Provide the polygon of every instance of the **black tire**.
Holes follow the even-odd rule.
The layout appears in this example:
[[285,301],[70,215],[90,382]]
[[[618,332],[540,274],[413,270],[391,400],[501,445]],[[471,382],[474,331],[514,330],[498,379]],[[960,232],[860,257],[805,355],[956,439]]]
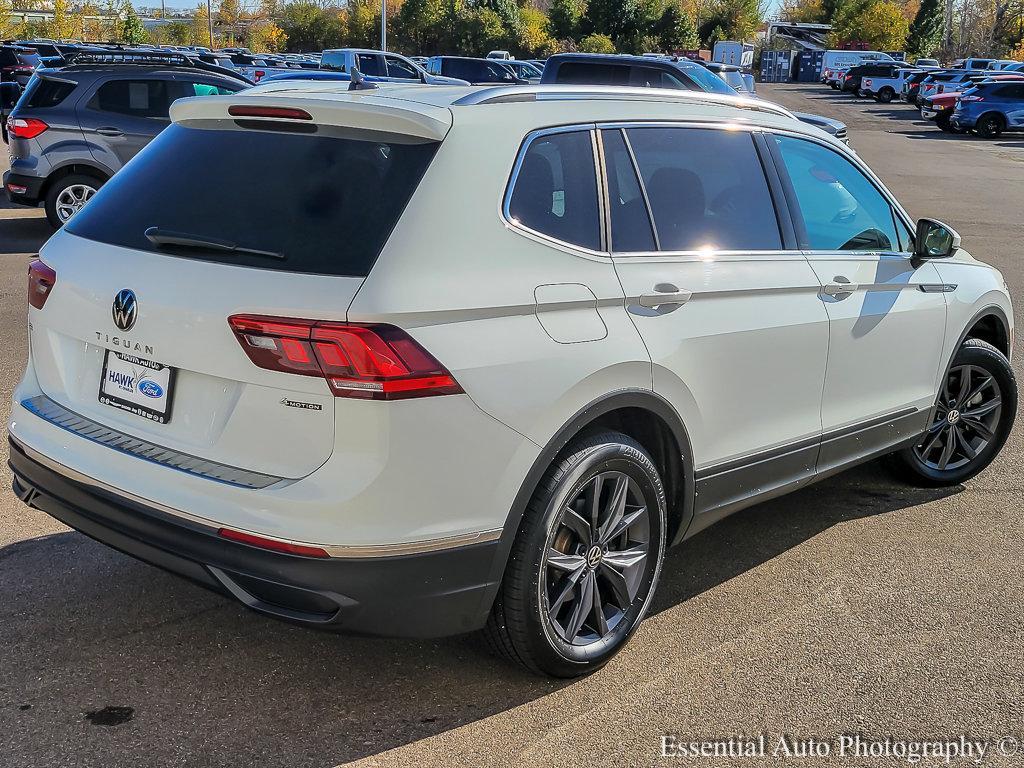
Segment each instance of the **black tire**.
[[[667,507],[663,483],[651,458],[640,444],[622,433],[609,431],[574,439],[545,473],[524,515],[511,552],[502,583],[484,632],[491,648],[536,673],[571,679],[594,671],[609,661],[624,645],[647,613],[660,573],[666,543]],[[588,519],[565,522],[567,510],[578,509],[586,516],[595,487],[599,510],[604,499],[612,509],[614,499],[624,499],[620,521],[634,520],[604,548],[607,564],[597,555],[597,564],[591,563],[592,540],[576,533],[579,524],[590,530]],[[630,552],[647,551],[643,560],[620,570],[611,562],[624,547]],[[568,636],[558,617],[567,610],[566,624],[573,625],[577,610],[585,615],[581,627]],[[619,575],[626,594],[614,589],[607,570]],[[554,566],[548,560],[551,551],[567,563]],[[599,616],[588,593],[603,605]],[[613,523],[607,527],[610,534],[619,526]],[[605,605],[612,607],[611,617],[607,616]],[[596,526],[603,534],[604,524]],[[599,621],[606,631],[602,636]]]
[[994,113],[989,113],[981,116],[977,121],[975,126],[975,130],[978,135],[984,138],[993,139],[998,137],[1005,129],[1005,121],[1001,115]]
[[101,187],[104,181],[97,177],[84,174],[72,174],[58,179],[50,185],[45,196],[45,210],[47,218],[52,227],[59,229],[68,219],[62,217],[58,211],[58,200],[65,191],[75,187],[87,188],[93,190],[93,193]]
[[879,102],[884,103],[890,103],[893,99],[895,95],[895,91],[889,87],[884,87],[878,94],[877,98]]
[[[902,478],[914,484],[929,487],[953,486],[972,478],[988,466],[1005,444],[1016,415],[1018,396],[1017,386],[1013,372],[1005,356],[990,344],[978,339],[967,339],[957,352],[937,399],[936,408],[929,428],[915,445],[894,454],[892,466]],[[974,419],[967,416],[987,409],[985,415]],[[947,456],[945,446],[953,442],[952,452]],[[977,395],[964,397],[977,389]],[[984,384],[989,377],[993,384]],[[962,448],[965,444],[970,446],[969,450]],[[954,440],[954,432],[960,435]]]
[[940,114],[935,119],[936,124],[943,132],[952,133],[956,132],[951,122],[951,115],[947,114]]

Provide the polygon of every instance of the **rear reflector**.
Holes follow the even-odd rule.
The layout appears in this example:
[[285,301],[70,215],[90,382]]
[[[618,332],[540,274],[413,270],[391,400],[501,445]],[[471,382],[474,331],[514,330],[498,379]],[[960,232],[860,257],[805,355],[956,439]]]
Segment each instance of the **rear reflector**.
[[28,188],[25,186],[12,183],[8,183],[7,188],[10,193],[16,195],[22,195],[26,193]]
[[247,105],[231,105],[228,109],[229,115],[236,117],[279,118],[306,120],[312,120],[312,115],[304,110],[296,108],[263,106]]
[[24,139],[31,139],[36,137],[48,129],[48,125],[44,121],[34,118],[12,118],[8,120],[7,126],[9,134],[14,137]]
[[42,309],[57,279],[56,272],[37,258],[30,262],[28,272],[28,304],[37,309]]
[[462,393],[462,389],[444,366],[401,329],[386,325],[364,325],[286,318],[244,315],[234,315],[229,318],[229,323],[239,342],[254,364],[265,369],[325,378],[335,397],[389,400]]
[[291,543],[263,537],[226,528],[220,528],[217,533],[220,537],[259,548],[283,553],[307,557],[326,558],[330,556],[325,550],[319,547]]

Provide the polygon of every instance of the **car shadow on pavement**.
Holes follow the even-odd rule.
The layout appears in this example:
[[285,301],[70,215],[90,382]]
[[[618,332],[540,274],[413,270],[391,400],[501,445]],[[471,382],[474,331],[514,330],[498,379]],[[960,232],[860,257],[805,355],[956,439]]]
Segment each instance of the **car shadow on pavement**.
[[[151,764],[171,755],[187,764],[286,766],[301,764],[334,765],[371,755],[459,727],[543,697],[571,683],[534,677],[490,655],[477,635],[434,641],[385,640],[320,633],[264,618],[225,598],[108,549],[71,531],[23,541],[0,548],[0,634],[4,671],[0,684],[0,731],[9,735],[7,751],[14,764],[88,763],[91,755],[109,755],[108,764]],[[669,553],[653,610],[657,614],[761,565],[835,525],[858,518],[891,513],[957,492],[911,489],[879,477],[878,465],[869,465],[778,500],[749,509],[705,531]]]
[[0,217],[0,254],[29,253],[36,253],[43,243],[53,234],[53,230],[44,217],[35,215],[22,215],[13,217]]

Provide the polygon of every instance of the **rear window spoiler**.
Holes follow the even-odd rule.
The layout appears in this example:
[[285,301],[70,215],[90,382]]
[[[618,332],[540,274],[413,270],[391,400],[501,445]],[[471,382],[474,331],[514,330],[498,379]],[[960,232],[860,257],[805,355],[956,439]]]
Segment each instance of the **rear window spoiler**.
[[[446,109],[417,103],[377,98],[382,91],[356,91],[350,96],[340,90],[331,93],[332,98],[318,99],[315,94],[290,90],[287,95],[274,96],[243,91],[234,96],[220,97],[210,96],[181,99],[171,105],[170,116],[173,122],[234,119],[228,113],[228,107],[237,104],[299,108],[311,114],[314,124],[360,129],[389,134],[398,134],[439,142],[446,136],[452,125],[451,113]],[[348,82],[338,84],[347,89]],[[281,122],[299,122],[285,120]]]

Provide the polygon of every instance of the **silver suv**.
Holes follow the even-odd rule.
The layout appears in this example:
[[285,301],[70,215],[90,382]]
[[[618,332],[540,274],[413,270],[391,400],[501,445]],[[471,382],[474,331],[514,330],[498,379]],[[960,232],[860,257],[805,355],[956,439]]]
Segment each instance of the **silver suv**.
[[49,222],[56,228],[62,226],[92,197],[93,193],[169,124],[169,104],[183,97],[232,94],[249,86],[249,81],[231,71],[178,54],[125,52],[81,55],[69,65],[58,69],[40,68],[32,78],[6,123],[12,163],[2,182],[11,202],[32,206],[44,203]]

